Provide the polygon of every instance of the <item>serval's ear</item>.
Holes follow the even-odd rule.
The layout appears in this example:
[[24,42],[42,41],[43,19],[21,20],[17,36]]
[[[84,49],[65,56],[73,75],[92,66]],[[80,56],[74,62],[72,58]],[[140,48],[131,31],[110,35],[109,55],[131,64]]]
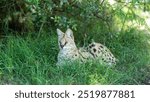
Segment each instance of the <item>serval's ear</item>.
[[64,34],[61,30],[57,28],[57,32],[58,36],[60,36]]
[[72,30],[68,28],[66,32],[67,36],[72,38],[73,39],[74,39],[73,32]]

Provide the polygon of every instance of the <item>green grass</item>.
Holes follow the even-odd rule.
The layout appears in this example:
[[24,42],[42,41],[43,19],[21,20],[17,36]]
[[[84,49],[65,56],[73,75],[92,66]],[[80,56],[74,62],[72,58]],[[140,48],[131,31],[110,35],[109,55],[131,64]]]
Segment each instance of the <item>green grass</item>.
[[47,35],[49,34],[42,34],[46,36],[42,36],[38,38],[29,36],[22,38],[23,37],[9,36],[0,40],[0,84],[41,84],[79,84],[83,85],[84,84],[147,84],[150,79],[150,45],[148,45],[149,36],[145,34],[141,31],[137,31],[133,29],[129,30],[130,31],[121,32],[110,40],[107,41],[107,36],[105,41],[100,43],[105,43],[106,45],[113,53],[119,60],[116,66],[112,68],[108,68],[95,62],[91,63],[81,64],[77,63],[65,65],[60,68],[56,67],[57,57],[58,51],[57,38],[56,34]]

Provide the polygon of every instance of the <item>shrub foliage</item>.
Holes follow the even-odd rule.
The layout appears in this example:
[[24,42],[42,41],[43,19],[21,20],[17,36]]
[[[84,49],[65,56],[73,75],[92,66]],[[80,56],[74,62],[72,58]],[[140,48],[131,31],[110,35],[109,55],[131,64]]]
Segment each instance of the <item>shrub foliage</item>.
[[144,0],[145,1],[135,0],[130,0],[125,2],[124,0],[115,0],[114,3],[109,2],[114,0],[2,0],[0,2],[0,29],[1,33],[11,30],[19,32],[26,32],[33,31],[40,32],[43,30],[54,29],[58,27],[63,29],[69,27],[75,30],[76,30],[82,27],[81,33],[87,33],[88,29],[92,27],[96,24],[100,24],[98,25],[101,26],[101,29],[105,29],[105,32],[114,32],[114,29],[116,29],[116,22],[121,22],[122,26],[123,29],[125,25],[124,25],[126,21],[131,21],[136,20],[140,23],[144,22],[142,18],[138,16],[138,12],[134,10],[137,9],[145,11],[149,11],[150,7],[148,1]]

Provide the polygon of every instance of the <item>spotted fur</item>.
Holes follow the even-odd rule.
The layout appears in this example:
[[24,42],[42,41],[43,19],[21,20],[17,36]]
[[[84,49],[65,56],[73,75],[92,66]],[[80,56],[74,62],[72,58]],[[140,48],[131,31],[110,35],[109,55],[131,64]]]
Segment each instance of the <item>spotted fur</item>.
[[105,63],[109,65],[115,65],[116,63],[116,59],[109,49],[105,46],[99,43],[93,42],[86,47],[84,48],[79,48],[79,50],[76,46],[75,41],[74,43],[74,38],[73,33],[71,29],[67,29],[67,30],[64,34],[61,30],[57,29],[58,39],[58,43],[60,51],[59,50],[58,56],[58,60],[57,65],[61,65],[65,62],[72,61],[70,62],[77,60],[81,61],[82,62],[86,62],[88,60],[96,60],[100,62]]

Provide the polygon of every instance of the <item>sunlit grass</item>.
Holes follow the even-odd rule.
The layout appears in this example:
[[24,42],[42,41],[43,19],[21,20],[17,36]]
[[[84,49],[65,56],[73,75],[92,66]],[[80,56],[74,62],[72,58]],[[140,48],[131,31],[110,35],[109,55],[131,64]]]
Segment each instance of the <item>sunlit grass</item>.
[[[0,84],[148,84],[150,77],[150,48],[148,44],[149,36],[145,34],[141,31],[136,31],[135,29],[131,29],[124,32],[120,32],[119,35],[111,39],[107,40],[107,38],[100,43],[105,43],[106,45],[113,53],[119,60],[119,61],[115,67],[111,68],[99,64],[95,62],[91,63],[82,64],[80,63],[68,64],[61,67],[56,67],[57,57],[58,52],[57,37],[55,33],[50,35],[46,34],[38,38],[25,37],[25,38],[10,36],[1,40],[0,45],[0,51],[1,49],[0,58]],[[97,36],[99,35],[94,35]]]

